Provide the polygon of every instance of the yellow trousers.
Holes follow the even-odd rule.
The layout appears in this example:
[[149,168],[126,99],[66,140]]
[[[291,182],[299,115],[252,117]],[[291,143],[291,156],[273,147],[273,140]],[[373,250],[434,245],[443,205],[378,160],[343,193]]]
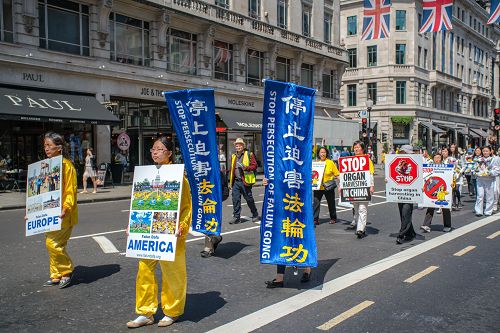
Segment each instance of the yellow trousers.
[[69,276],[73,271],[73,264],[71,259],[66,251],[66,247],[72,231],[73,227],[71,226],[66,226],[65,227],[63,223],[62,229],[57,231],[49,232],[46,233],[46,247],[48,251],[50,262],[50,279],[59,279],[64,276]]
[[164,314],[171,317],[177,317],[183,314],[186,300],[187,286],[187,278],[185,252],[185,243],[186,239],[184,236],[177,239],[175,261],[162,261],[146,259],[139,260],[138,271],[136,281],[136,313],[140,315],[151,316],[157,312],[158,304],[158,286],[155,275],[155,268],[159,262],[162,274],[161,304]]

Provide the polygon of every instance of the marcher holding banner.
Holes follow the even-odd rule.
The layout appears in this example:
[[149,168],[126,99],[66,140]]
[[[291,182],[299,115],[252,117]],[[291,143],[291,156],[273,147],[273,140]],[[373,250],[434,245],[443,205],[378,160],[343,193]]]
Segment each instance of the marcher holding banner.
[[339,172],[336,165],[333,161],[329,159],[329,150],[325,147],[321,147],[318,152],[319,160],[325,163],[325,165],[322,182],[320,189],[313,191],[314,199],[313,207],[314,211],[314,224],[319,226],[319,221],[320,205],[323,194],[327,200],[330,218],[329,224],[336,224],[337,216],[335,202],[335,190],[337,186],[335,178],[339,176]]
[[[46,245],[50,260],[50,279],[43,286],[53,286],[58,285],[61,289],[70,285],[74,267],[71,259],[66,250],[67,243],[71,235],[73,227],[78,223],[77,190],[77,184],[76,171],[71,161],[67,158],[63,156],[62,185],[62,209],[60,217],[62,220],[61,229],[57,231],[46,232]],[[64,138],[59,134],[52,132],[47,132],[44,137],[44,150],[47,157],[51,158],[62,155],[65,144]]]
[[[139,260],[136,282],[136,312],[139,316],[135,320],[127,322],[127,327],[134,328],[154,324],[153,315],[157,312],[158,302],[158,287],[155,275],[155,269],[159,262],[162,273],[161,302],[163,311],[165,316],[159,321],[158,326],[163,327],[170,326],[183,314],[186,300],[187,284],[187,280],[185,250],[185,244],[191,221],[192,216],[191,195],[189,184],[185,176],[183,180],[180,208],[179,227],[176,235],[178,238],[176,244],[175,261],[161,261],[149,259],[143,259]],[[173,143],[165,136],[161,136],[155,141],[151,150],[151,156],[156,165],[161,165],[172,164],[173,148]]]
[[474,167],[474,174],[477,178],[477,194],[475,208],[475,212],[476,216],[483,216],[481,215],[489,216],[493,214],[494,197],[495,177],[500,175],[500,158],[492,155],[491,147],[487,146],[482,148],[482,157],[478,158]]

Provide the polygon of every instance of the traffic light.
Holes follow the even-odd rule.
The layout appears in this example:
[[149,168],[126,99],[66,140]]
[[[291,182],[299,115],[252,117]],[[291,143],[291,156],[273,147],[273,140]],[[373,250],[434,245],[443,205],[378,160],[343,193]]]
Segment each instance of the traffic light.
[[497,109],[494,109],[494,121],[495,127],[500,125],[500,110],[499,108],[495,108]]
[[387,140],[387,133],[382,133],[382,142],[386,142]]
[[367,118],[362,118],[362,132],[366,133],[367,131]]

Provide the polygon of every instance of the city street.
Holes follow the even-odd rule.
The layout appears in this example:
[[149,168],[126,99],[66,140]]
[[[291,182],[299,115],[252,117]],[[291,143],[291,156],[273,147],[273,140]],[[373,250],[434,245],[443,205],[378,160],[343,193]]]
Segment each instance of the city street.
[[[203,248],[203,237],[189,236],[187,247],[188,291],[185,313],[171,328],[161,329],[155,325],[137,329],[141,332],[311,332],[331,331],[340,332],[496,332],[500,326],[498,301],[500,297],[500,231],[499,216],[477,217],[471,212],[474,201],[464,189],[463,210],[452,212],[453,232],[442,233],[442,215],[435,214],[431,233],[424,234],[419,228],[423,221],[425,210],[414,209],[413,224],[418,235],[414,241],[396,245],[396,234],[400,225],[397,204],[385,202],[383,177],[377,176],[374,197],[368,211],[367,237],[358,240],[347,226],[353,218],[350,208],[338,207],[338,223],[330,226],[326,201],[321,204],[321,224],[316,229],[319,266],[313,269],[310,283],[300,283],[301,271],[295,276],[292,269],[287,269],[284,288],[267,290],[264,281],[274,278],[276,267],[259,263],[259,225],[250,221],[235,225],[228,224],[232,211],[230,198],[224,202],[223,240],[214,257],[203,259],[199,253]],[[74,228],[68,251],[76,267],[74,284],[67,289],[43,288],[42,284],[48,279],[48,258],[43,235],[26,238],[24,232],[23,210],[1,211],[0,250],[3,254],[0,260],[0,332],[125,332],[127,321],[135,318],[135,278],[138,260],[124,257],[129,200],[79,204],[79,224]],[[260,212],[262,204],[264,187],[255,187],[254,196]],[[241,214],[251,216],[246,203]],[[156,322],[163,316],[160,310],[155,317]]]

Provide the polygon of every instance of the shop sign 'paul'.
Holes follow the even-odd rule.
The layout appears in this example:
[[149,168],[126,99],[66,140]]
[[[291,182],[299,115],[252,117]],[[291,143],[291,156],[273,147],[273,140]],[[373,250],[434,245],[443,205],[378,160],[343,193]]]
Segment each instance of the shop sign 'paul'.
[[47,99],[41,98],[35,99],[28,97],[24,99],[18,96],[12,95],[2,95],[7,98],[11,101],[12,105],[18,107],[22,107],[26,106],[30,108],[47,109],[59,110],[76,111],[82,111],[82,109],[74,107],[66,100],[52,100],[48,101]]

